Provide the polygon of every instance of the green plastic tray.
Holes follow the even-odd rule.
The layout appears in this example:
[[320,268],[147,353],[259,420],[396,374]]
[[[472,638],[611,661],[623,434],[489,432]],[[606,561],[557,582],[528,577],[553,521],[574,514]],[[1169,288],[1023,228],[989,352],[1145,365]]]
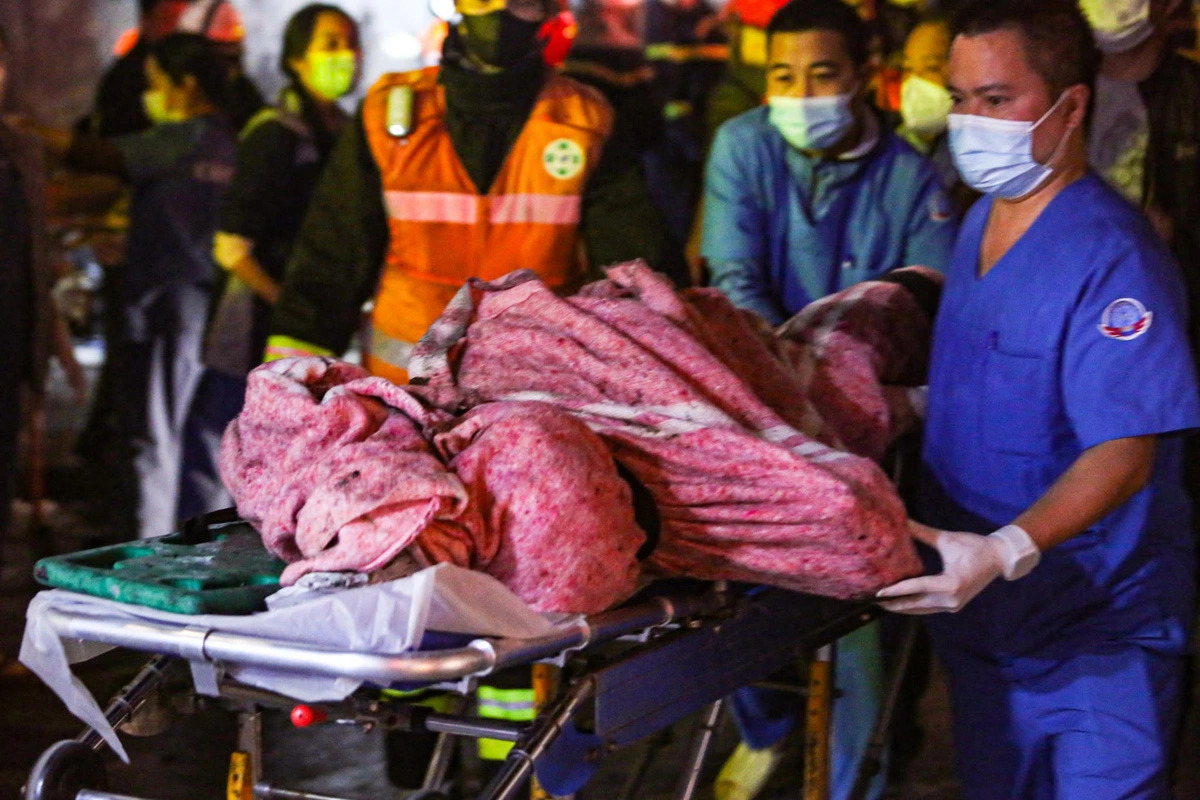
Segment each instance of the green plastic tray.
[[278,578],[285,565],[266,551],[257,532],[244,521],[214,523],[209,519],[190,520],[179,533],[42,559],[35,564],[35,578],[44,585],[181,614],[247,614],[264,609],[264,598],[278,590]]

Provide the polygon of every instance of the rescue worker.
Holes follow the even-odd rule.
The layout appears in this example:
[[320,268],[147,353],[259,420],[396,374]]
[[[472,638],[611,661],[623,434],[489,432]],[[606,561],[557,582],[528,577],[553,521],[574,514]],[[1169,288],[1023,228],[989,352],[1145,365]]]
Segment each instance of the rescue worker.
[[1195,603],[1195,549],[1181,476],[1183,435],[1200,426],[1200,400],[1186,333],[1187,307],[1179,270],[1149,222],[1086,166],[1087,119],[1099,58],[1083,15],[1071,0],[973,0],[957,14],[949,69],[951,149],[965,181],[987,195],[966,218],[950,266],[934,333],[919,505],[913,529],[935,574],[901,582],[878,593],[887,610],[922,615],[948,672],[955,716],[953,735],[964,794],[968,799],[1055,798],[1059,800],[1170,797],[1168,765],[1181,698],[1183,665]]
[[709,98],[724,72],[729,55],[729,46],[714,9],[708,0],[645,0],[645,56],[653,71],[653,85],[661,106],[662,132],[643,157],[651,193],[666,219],[673,241],[685,244],[692,230],[702,193],[704,161],[709,140],[705,127]]
[[[567,292],[607,264],[643,257],[655,268],[664,262],[665,241],[632,145],[611,136],[614,112],[599,93],[547,69],[542,50],[562,47],[556,0],[456,0],[461,20],[449,27],[440,68],[385,76],[370,90],[352,126],[341,137],[320,180],[295,245],[272,317],[267,356],[342,353],[359,324],[360,307],[372,297],[371,332],[364,343],[365,365],[372,373],[403,383],[411,348],[468,278],[494,279],[520,267],[535,270],[550,285]],[[510,681],[481,687],[478,696],[480,714],[530,720],[534,714],[528,672]],[[419,756],[389,767],[389,776],[400,785],[417,786],[425,768]],[[481,754],[487,760],[503,759],[511,745],[482,739]],[[411,742],[395,751],[414,753],[424,748]]]
[[[794,0],[773,16],[768,27],[767,104],[726,122],[714,140],[706,175],[702,251],[712,275],[712,284],[739,306],[755,312],[773,325],[782,323],[812,301],[900,267],[919,263],[940,270],[948,264],[956,229],[955,215],[932,167],[889,129],[867,103],[870,32],[854,10],[838,0]],[[833,709],[832,799],[849,795],[882,697],[882,672],[877,627],[869,626],[839,642],[835,679],[843,693]],[[795,723],[795,714],[779,695],[750,689],[734,695],[744,740],[717,781],[718,800],[754,797],[781,756],[777,747]],[[883,788],[882,774],[874,783],[869,796],[878,797]]]
[[266,344],[270,308],[278,297],[286,262],[324,164],[348,118],[336,102],[353,90],[362,64],[358,25],[337,6],[313,3],[294,13],[285,27],[279,64],[288,81],[275,106],[262,110],[240,133],[234,179],[222,202],[214,244],[214,258],[226,273],[217,281],[216,303],[204,351],[205,371],[190,408],[185,434],[178,518],[185,519],[231,505],[231,499],[220,479],[216,462],[223,432],[242,407],[246,374],[259,363]]
[[[521,267],[535,270],[552,286],[566,292],[604,265],[641,257],[657,268],[663,261],[664,240],[633,149],[611,137],[612,108],[597,92],[548,70],[541,51],[553,45],[538,33],[557,21],[555,0],[458,0],[455,6],[462,19],[448,31],[441,68],[384,76],[369,92],[355,122],[335,148],[298,237],[272,321],[268,355],[341,353],[347,347],[364,302],[374,297],[370,334],[364,343],[366,367],[374,373],[404,383],[410,350],[468,277],[494,279]],[[586,253],[586,266],[579,258],[580,245]]]

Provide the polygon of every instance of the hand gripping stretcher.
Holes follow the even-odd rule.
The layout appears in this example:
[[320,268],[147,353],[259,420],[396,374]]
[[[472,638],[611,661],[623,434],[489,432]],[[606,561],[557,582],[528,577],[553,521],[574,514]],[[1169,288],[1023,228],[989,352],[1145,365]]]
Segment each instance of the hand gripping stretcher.
[[[501,769],[478,796],[479,800],[514,800],[532,778],[541,797],[570,795],[584,787],[606,755],[662,730],[699,710],[700,723],[692,738],[674,797],[692,799],[725,699],[733,690],[763,681],[800,655],[814,655],[807,689],[809,740],[806,744],[805,798],[823,798],[827,783],[828,707],[833,695],[829,657],[831,642],[874,618],[871,605],[836,601],[770,588],[676,581],[654,585],[625,606],[560,625],[552,634],[531,638],[475,638],[426,632],[418,649],[396,654],[350,651],[236,632],[203,629],[184,623],[45,609],[44,619],[61,639],[98,643],[156,655],[110,703],[103,715],[113,728],[131,721],[177,670],[190,666],[194,692],[228,701],[238,712],[239,750],[230,762],[230,799],[351,800],[274,787],[263,779],[261,710],[271,708],[290,709],[298,727],[322,721],[439,734],[420,798],[439,798],[449,765],[450,737],[490,738],[515,743]],[[531,722],[521,723],[464,714],[465,700],[446,714],[396,698],[384,688],[434,687],[466,698],[479,678],[509,667],[533,664],[540,710]],[[76,739],[58,742],[45,751],[34,766],[25,789],[24,800],[139,800],[105,792],[104,738],[90,727]],[[254,667],[292,675],[361,681],[362,687],[340,702],[306,704],[284,694],[243,684],[229,675],[232,667]],[[880,753],[892,702],[884,702],[874,756]],[[637,783],[648,764],[641,763],[630,777],[622,796],[637,797]],[[880,765],[869,754],[858,781],[864,786]],[[906,665],[896,663],[889,693],[893,694]]]

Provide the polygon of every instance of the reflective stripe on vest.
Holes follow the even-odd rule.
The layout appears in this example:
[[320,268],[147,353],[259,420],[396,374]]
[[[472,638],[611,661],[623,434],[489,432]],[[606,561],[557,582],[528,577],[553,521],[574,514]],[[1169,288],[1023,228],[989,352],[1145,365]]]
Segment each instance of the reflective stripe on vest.
[[679,63],[702,61],[711,61],[720,62],[728,60],[730,51],[728,45],[715,43],[679,44],[665,42],[650,44],[645,49],[646,58],[651,61]]
[[[475,195],[444,192],[421,192],[389,191],[384,194],[389,217],[393,220],[411,222],[435,222],[455,224],[474,225],[479,221],[479,197]],[[489,221],[493,224],[577,225],[580,221],[581,199],[578,195],[568,196],[533,194],[510,194],[488,198],[491,207]]]
[[369,349],[367,354],[370,358],[379,360],[397,369],[406,370],[414,348],[415,344],[392,337],[375,327],[371,327]]
[[422,192],[388,191],[384,195],[389,217],[393,220],[415,222],[441,222],[472,225],[478,222],[478,198],[474,195],[444,192]]
[[268,362],[290,357],[310,357],[314,356],[331,357],[335,355],[331,350],[291,337],[279,335],[273,335],[268,338],[267,346],[264,356],[264,361]]

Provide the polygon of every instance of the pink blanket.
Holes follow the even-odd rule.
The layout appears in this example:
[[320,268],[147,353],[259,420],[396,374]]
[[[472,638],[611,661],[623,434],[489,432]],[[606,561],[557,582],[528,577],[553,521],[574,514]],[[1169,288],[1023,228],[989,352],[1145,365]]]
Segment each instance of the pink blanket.
[[904,508],[873,459],[912,417],[903,385],[921,382],[930,321],[900,285],[871,283],[816,304],[775,334],[712,290],[677,291],[642,265],[630,263],[570,298],[557,297],[529,273],[516,273],[496,283],[470,282],[423,339],[409,368],[414,384],[400,388],[345,364],[319,358],[276,362],[252,372],[244,410],[226,433],[220,467],[242,514],[259,526],[268,547],[289,562],[285,584],[312,570],[378,570],[405,550],[420,562],[448,562],[492,573],[536,609],[592,613],[624,600],[636,587],[640,569],[635,554],[646,538],[634,517],[629,485],[618,473],[614,459],[652,496],[661,527],[656,548],[642,565],[649,573],[760,582],[841,598],[860,597],[921,570],[906,530]]
[[[222,476],[238,502],[239,512],[259,529],[269,550],[290,563],[280,579],[286,586],[311,571],[355,570],[369,572],[383,568],[405,549],[423,563],[450,563],[491,573],[537,610],[592,613],[622,601],[636,589],[638,570],[635,554],[645,537],[634,521],[628,485],[618,477],[608,449],[585,426],[559,410],[539,404],[499,403],[480,407],[460,419],[427,410],[403,389],[345,363],[316,358],[278,361],[251,372],[245,410],[227,429],[221,455]],[[564,520],[583,530],[604,535],[563,537]]]
[[864,596],[920,569],[906,530],[904,508],[881,470],[871,461],[837,449],[847,439],[807,396],[808,378],[780,354],[789,347],[770,336],[751,315],[736,310],[718,293],[706,290],[676,293],[666,280],[637,263],[609,269],[609,279],[589,285],[574,297],[560,298],[526,272],[492,284],[474,282],[464,288],[418,346],[410,370],[414,393],[447,412],[495,401],[536,400],[569,411],[603,437],[615,455],[653,495],[663,523],[661,541],[650,559],[665,574],[762,582],[842,598]]

